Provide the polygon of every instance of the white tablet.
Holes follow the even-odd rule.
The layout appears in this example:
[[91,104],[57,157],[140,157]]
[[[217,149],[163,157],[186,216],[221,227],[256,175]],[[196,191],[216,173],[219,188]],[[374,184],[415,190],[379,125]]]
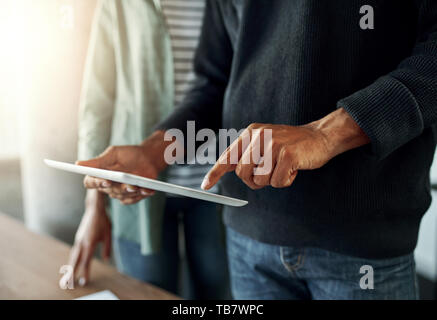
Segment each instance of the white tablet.
[[44,162],[49,166],[53,168],[78,174],[87,175],[112,181],[136,186],[149,189],[202,200],[235,207],[241,207],[247,205],[248,201],[233,198],[204,191],[194,189],[164,182],[135,175],[122,172],[107,170],[75,165],[73,164],[45,159]]

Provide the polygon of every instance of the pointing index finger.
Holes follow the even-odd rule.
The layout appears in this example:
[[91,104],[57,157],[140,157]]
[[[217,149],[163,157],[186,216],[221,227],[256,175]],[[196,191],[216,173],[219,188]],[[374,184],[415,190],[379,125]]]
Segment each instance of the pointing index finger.
[[227,164],[221,164],[218,160],[213,167],[206,175],[202,183],[201,188],[205,190],[208,190],[212,188],[220,179],[224,174],[228,172],[233,170],[234,169],[229,169],[229,165]]
[[202,189],[207,190],[211,189],[220,179],[222,176],[228,172],[234,171],[243,153],[248,146],[250,140],[245,139],[247,136],[247,132],[245,131],[228,147],[222,154],[211,170],[207,174],[204,179],[201,186]]

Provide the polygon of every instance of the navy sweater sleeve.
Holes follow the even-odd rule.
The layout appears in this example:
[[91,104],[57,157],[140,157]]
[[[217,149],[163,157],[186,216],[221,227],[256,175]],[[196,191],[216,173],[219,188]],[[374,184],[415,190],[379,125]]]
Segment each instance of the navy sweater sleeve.
[[398,148],[421,134],[424,129],[436,123],[437,119],[437,1],[433,0],[416,1],[419,12],[417,42],[411,55],[402,61],[396,70],[380,78],[368,87],[355,93],[350,96],[339,101],[338,106],[346,109],[371,140],[372,151],[376,157],[383,158]]
[[177,128],[185,132],[187,121],[195,121],[197,131],[206,127],[217,131],[221,126],[222,118],[222,111],[224,95],[228,81],[232,62],[233,50],[224,22],[222,9],[220,5],[220,0],[207,0],[203,25],[198,47],[195,54],[194,63],[195,81],[179,107],[166,119],[155,128],[159,130],[164,130],[172,128]]

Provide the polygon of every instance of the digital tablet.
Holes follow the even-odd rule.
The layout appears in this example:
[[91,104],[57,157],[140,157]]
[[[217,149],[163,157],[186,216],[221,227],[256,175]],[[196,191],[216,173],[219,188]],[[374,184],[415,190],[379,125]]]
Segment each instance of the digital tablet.
[[202,200],[235,207],[241,207],[247,205],[247,201],[229,197],[191,188],[185,187],[156,180],[122,172],[94,168],[90,167],[80,166],[73,164],[62,162],[45,159],[44,162],[49,166],[53,168],[78,174],[87,175],[112,181],[136,186],[149,189],[168,193]]

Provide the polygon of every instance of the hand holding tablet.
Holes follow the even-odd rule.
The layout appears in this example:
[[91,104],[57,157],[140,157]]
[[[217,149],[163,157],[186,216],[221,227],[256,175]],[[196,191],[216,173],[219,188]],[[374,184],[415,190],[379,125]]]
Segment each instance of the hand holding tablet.
[[47,165],[53,168],[78,174],[86,175],[116,182],[168,193],[212,202],[230,206],[239,207],[247,205],[247,201],[219,195],[208,192],[185,187],[172,184],[153,179],[147,178],[132,174],[116,171],[100,169],[76,165],[68,163],[55,161],[46,159],[44,160]]

